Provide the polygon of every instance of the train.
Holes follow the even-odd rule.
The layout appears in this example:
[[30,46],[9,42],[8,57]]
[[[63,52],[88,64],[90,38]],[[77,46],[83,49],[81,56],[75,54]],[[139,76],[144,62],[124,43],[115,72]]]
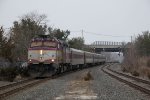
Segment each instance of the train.
[[36,76],[49,76],[61,73],[72,70],[82,69],[87,67],[102,64],[104,64],[106,60],[106,58],[104,55],[86,51],[74,49],[75,48],[70,48],[68,44],[65,42],[61,40],[57,39],[53,37],[53,38],[48,35],[41,35],[41,36],[33,38],[30,43],[30,47],[28,49],[28,67],[30,74],[32,74]]

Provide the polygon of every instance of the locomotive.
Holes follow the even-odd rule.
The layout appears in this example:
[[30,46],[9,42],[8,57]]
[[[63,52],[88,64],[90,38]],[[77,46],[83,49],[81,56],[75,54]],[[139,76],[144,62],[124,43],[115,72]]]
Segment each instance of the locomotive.
[[69,48],[68,44],[66,42],[59,40],[55,38],[52,38],[48,35],[42,35],[39,37],[33,38],[31,41],[30,46],[28,49],[28,67],[30,74],[32,74],[36,76],[48,76],[60,73],[64,73],[63,72],[77,69],[81,69],[86,67],[91,66],[98,64],[102,64],[105,63],[106,58],[104,55],[100,54],[93,53],[81,50],[78,50],[73,48]]

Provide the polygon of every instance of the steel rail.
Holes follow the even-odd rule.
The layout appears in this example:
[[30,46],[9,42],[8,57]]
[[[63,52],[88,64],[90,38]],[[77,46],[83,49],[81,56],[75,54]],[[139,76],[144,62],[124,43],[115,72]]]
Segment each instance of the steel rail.
[[[4,98],[9,96],[10,95],[14,94],[22,90],[36,85],[44,82],[50,79],[43,79],[41,80],[35,80],[29,81],[25,83],[19,84],[16,85],[11,88],[11,87],[6,89],[2,91],[1,90],[0,96],[0,100]],[[3,91],[4,91],[4,92],[3,93]]]
[[138,78],[130,75],[124,74],[120,72],[113,70],[110,68],[106,68],[109,70],[115,73],[123,76],[134,80],[140,82],[141,82],[145,84],[150,85],[150,81]]
[[[112,71],[111,70],[108,69],[109,71],[106,70],[107,68],[104,68],[109,66],[105,66],[101,68],[101,69],[104,73],[108,74],[110,76],[138,90],[140,90],[141,92],[143,92],[147,94],[150,95],[150,90],[143,87],[132,82],[128,81],[119,77],[118,76],[111,73]],[[109,72],[110,70],[111,72]],[[113,73],[114,73],[114,72]]]
[[0,91],[1,91],[8,88],[13,87],[20,84],[31,81],[34,79],[32,78],[30,79],[28,79],[17,82],[5,85],[0,87]]

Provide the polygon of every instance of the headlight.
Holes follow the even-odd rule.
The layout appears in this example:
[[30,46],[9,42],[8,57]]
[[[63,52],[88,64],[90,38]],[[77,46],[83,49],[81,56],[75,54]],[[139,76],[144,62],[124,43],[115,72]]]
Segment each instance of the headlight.
[[50,60],[53,62],[54,62],[54,59]]
[[42,55],[43,54],[43,50],[40,50],[40,54]]
[[33,60],[30,59],[29,61],[31,62]]

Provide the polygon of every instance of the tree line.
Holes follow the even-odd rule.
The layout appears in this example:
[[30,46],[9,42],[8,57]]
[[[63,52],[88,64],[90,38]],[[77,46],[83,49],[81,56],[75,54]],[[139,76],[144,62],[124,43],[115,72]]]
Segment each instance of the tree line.
[[84,45],[84,39],[80,37],[69,39],[68,38],[69,34],[70,36],[70,31],[68,30],[62,30],[58,28],[54,28],[50,26],[47,25],[47,16],[44,14],[39,14],[35,12],[31,12],[31,13],[26,14],[19,18],[21,19],[18,20],[13,22],[13,26],[11,27],[10,28],[8,32],[6,32],[2,25],[0,28],[0,57],[8,60],[11,62],[17,61],[19,60],[23,60],[27,59],[27,53],[30,42],[32,38],[42,34],[42,35],[47,34],[51,36],[51,37],[55,37],[58,39],[62,40],[66,42],[70,45],[70,47],[78,49],[82,49]]

